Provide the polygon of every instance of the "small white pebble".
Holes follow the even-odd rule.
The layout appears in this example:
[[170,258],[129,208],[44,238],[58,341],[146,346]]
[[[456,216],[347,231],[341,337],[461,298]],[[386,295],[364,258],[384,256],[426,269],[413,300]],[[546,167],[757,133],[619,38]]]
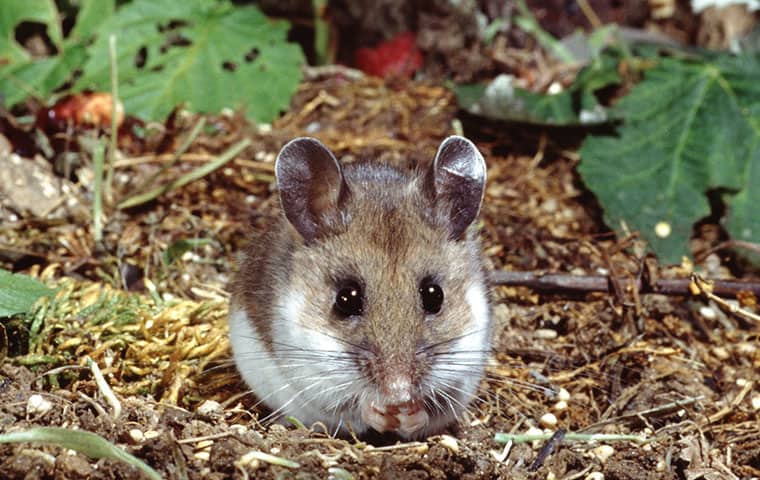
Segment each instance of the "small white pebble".
[[136,443],[141,443],[144,439],[145,438],[143,433],[141,430],[134,428],[136,429],[130,429],[129,431],[129,435],[132,440]]
[[747,385],[748,381],[747,379],[743,378],[738,378],[735,382],[735,384],[739,387],[744,387]]
[[[544,434],[543,430],[540,429],[534,426],[530,426],[525,433],[525,435],[542,435]],[[543,443],[543,441],[538,440],[531,442],[533,449],[538,449],[542,447]]]
[[235,462],[236,465],[243,467],[248,467],[254,470],[259,468],[261,464],[259,458],[260,452],[256,451],[252,451],[243,455],[240,459]]
[[440,444],[449,450],[453,453],[459,453],[459,447],[457,439],[449,435],[443,435],[442,434]]
[[556,330],[550,329],[538,329],[534,331],[534,337],[538,339],[544,339],[549,340],[557,338],[558,335]]
[[720,360],[727,360],[730,356],[730,355],[728,351],[725,347],[721,346],[717,346],[712,348],[712,353]]
[[561,412],[567,410],[568,406],[567,402],[563,400],[561,400],[554,404],[552,408],[553,410],[557,412]]
[[592,472],[585,477],[585,480],[604,480],[604,476],[603,473],[599,472]]
[[145,440],[148,440],[156,438],[160,435],[158,431],[153,430],[149,430],[145,432],[144,431],[144,436]]
[[258,123],[257,128],[258,132],[263,134],[270,133],[272,130],[272,125],[268,123]]
[[556,199],[552,198],[550,198],[542,203],[540,207],[542,210],[548,213],[551,213],[556,211],[558,206]]
[[715,310],[711,307],[707,306],[703,306],[699,308],[699,314],[704,318],[708,320],[714,320],[717,318],[717,314]]
[[222,413],[223,409],[220,403],[212,400],[206,400],[199,406],[196,412],[200,415],[205,416]]
[[666,464],[664,460],[659,460],[656,465],[655,469],[657,472],[661,472],[665,471],[666,467]]
[[26,409],[27,415],[41,415],[46,413],[52,409],[52,403],[46,399],[42,395],[36,394],[32,394],[29,398],[27,402]]
[[550,95],[555,95],[560,93],[563,91],[563,87],[561,83],[557,81],[553,81],[555,82],[552,82],[546,92]]
[[539,420],[540,424],[546,428],[552,428],[556,426],[558,422],[557,417],[552,413],[546,413]]
[[754,411],[760,410],[760,395],[758,395],[751,398],[751,404]]
[[742,342],[737,345],[736,349],[737,353],[745,355],[753,355],[757,350],[757,346],[750,342]]
[[194,454],[194,458],[195,458],[202,461],[208,461],[210,457],[210,452],[206,451],[199,451]]
[[613,447],[609,445],[600,445],[592,450],[592,454],[603,464],[616,452]]
[[559,401],[566,401],[566,402],[570,400],[570,393],[564,388],[560,388],[557,394],[557,397]]
[[551,472],[548,472],[547,477],[546,475],[546,480],[556,480],[556,474],[554,474],[554,472],[549,471]]

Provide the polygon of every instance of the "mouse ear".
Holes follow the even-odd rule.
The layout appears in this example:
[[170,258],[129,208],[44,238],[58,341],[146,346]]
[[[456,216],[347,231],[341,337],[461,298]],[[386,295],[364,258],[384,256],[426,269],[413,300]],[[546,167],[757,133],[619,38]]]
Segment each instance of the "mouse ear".
[[276,160],[275,169],[282,207],[288,220],[308,243],[319,235],[320,227],[325,220],[325,215],[337,210],[339,202],[348,192],[340,164],[330,150],[314,138],[303,137],[291,140],[281,150]]
[[448,216],[451,238],[455,239],[460,237],[477,216],[483,199],[486,177],[486,167],[484,159],[474,144],[469,140],[460,136],[450,136],[441,143],[428,176],[427,187],[433,192],[436,209],[445,209],[444,214]]

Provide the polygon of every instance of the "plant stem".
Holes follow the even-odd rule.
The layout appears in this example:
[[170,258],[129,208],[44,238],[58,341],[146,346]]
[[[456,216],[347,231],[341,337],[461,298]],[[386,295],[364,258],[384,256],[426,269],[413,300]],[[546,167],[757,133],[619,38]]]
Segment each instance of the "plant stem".
[[[599,442],[622,441],[628,441],[641,444],[647,441],[645,437],[638,435],[608,434],[602,434],[594,433],[590,434],[572,433],[565,433],[564,440],[568,441]],[[553,433],[541,434],[522,434],[496,433],[494,438],[496,442],[502,443],[506,443],[511,441],[515,443],[522,443],[536,441],[544,441],[548,440],[552,437]]]
[[98,141],[94,146],[92,159],[93,159],[94,180],[93,197],[93,236],[96,243],[102,242],[102,208],[103,186],[104,152],[105,146],[103,141]]
[[111,110],[110,141],[109,152],[108,170],[105,188],[105,195],[108,202],[111,203],[112,197],[112,185],[114,173],[114,167],[116,159],[116,154],[118,134],[118,108],[119,104],[118,97],[118,68],[116,54],[116,36],[112,33],[109,37],[109,53],[111,80],[111,95],[112,99]]

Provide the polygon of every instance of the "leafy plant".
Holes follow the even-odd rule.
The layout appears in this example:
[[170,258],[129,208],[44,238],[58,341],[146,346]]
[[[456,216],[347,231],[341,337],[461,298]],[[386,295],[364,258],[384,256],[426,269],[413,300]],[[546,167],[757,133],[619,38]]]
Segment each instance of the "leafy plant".
[[40,298],[52,295],[54,291],[35,279],[28,276],[12,273],[0,268],[0,318],[30,311],[32,307]]
[[[17,103],[30,94],[45,98],[67,82],[74,81],[73,91],[88,89],[110,92],[110,63],[108,41],[110,35],[116,35],[120,97],[127,112],[147,119],[162,120],[178,103],[196,111],[217,112],[226,107],[244,107],[248,116],[256,121],[270,121],[287,105],[301,78],[300,68],[304,60],[299,46],[286,42],[287,22],[270,20],[254,6],[234,6],[229,0],[190,0],[183,2],[168,0],[134,0],[114,10],[114,0],[82,0],[74,29],[65,39],[60,33],[59,14],[52,0],[30,0],[26,2],[9,2],[0,12],[0,57],[6,64],[0,68],[0,92],[5,92],[7,104]],[[14,39],[14,30],[23,20],[45,24],[51,41],[59,52],[53,57],[34,60]],[[75,79],[75,73],[81,69],[81,75]]]
[[[555,93],[547,94],[536,93],[523,88],[513,86],[511,78],[506,75],[500,75],[488,84],[457,85],[453,87],[459,104],[462,108],[473,114],[496,120],[521,122],[539,125],[556,126],[587,126],[610,122],[614,118],[598,102],[594,94],[599,89],[622,82],[617,70],[620,59],[620,52],[612,51],[596,54],[593,59],[577,76],[574,82],[567,88]],[[596,40],[590,47],[598,48],[600,41]]]
[[706,56],[700,59],[660,58],[640,83],[613,108],[613,114],[625,120],[616,137],[595,135],[587,138],[580,151],[582,160],[579,170],[584,181],[601,201],[609,227],[620,228],[622,222],[640,232],[663,261],[676,264],[687,251],[687,244],[694,223],[710,214],[707,192],[717,191],[727,207],[724,225],[735,240],[760,242],[760,219],[755,210],[760,200],[760,59],[756,56],[734,56],[725,54]]

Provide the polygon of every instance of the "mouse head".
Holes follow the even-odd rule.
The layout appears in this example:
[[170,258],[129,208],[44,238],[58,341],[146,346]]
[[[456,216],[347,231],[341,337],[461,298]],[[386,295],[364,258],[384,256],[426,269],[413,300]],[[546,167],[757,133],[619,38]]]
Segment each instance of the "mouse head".
[[479,212],[484,192],[486,174],[485,161],[474,145],[463,137],[452,136],[443,141],[430,167],[411,176],[389,167],[367,164],[342,166],[328,149],[314,138],[299,138],[288,143],[277,156],[276,171],[283,211],[290,225],[294,245],[287,288],[290,295],[277,306],[282,317],[300,328],[286,335],[289,347],[323,353],[323,362],[306,367],[300,374],[310,380],[313,400],[360,431],[367,425],[381,431],[395,431],[406,437],[437,431],[464,411],[482,375],[484,361],[490,349],[490,310],[478,242],[470,227]]

